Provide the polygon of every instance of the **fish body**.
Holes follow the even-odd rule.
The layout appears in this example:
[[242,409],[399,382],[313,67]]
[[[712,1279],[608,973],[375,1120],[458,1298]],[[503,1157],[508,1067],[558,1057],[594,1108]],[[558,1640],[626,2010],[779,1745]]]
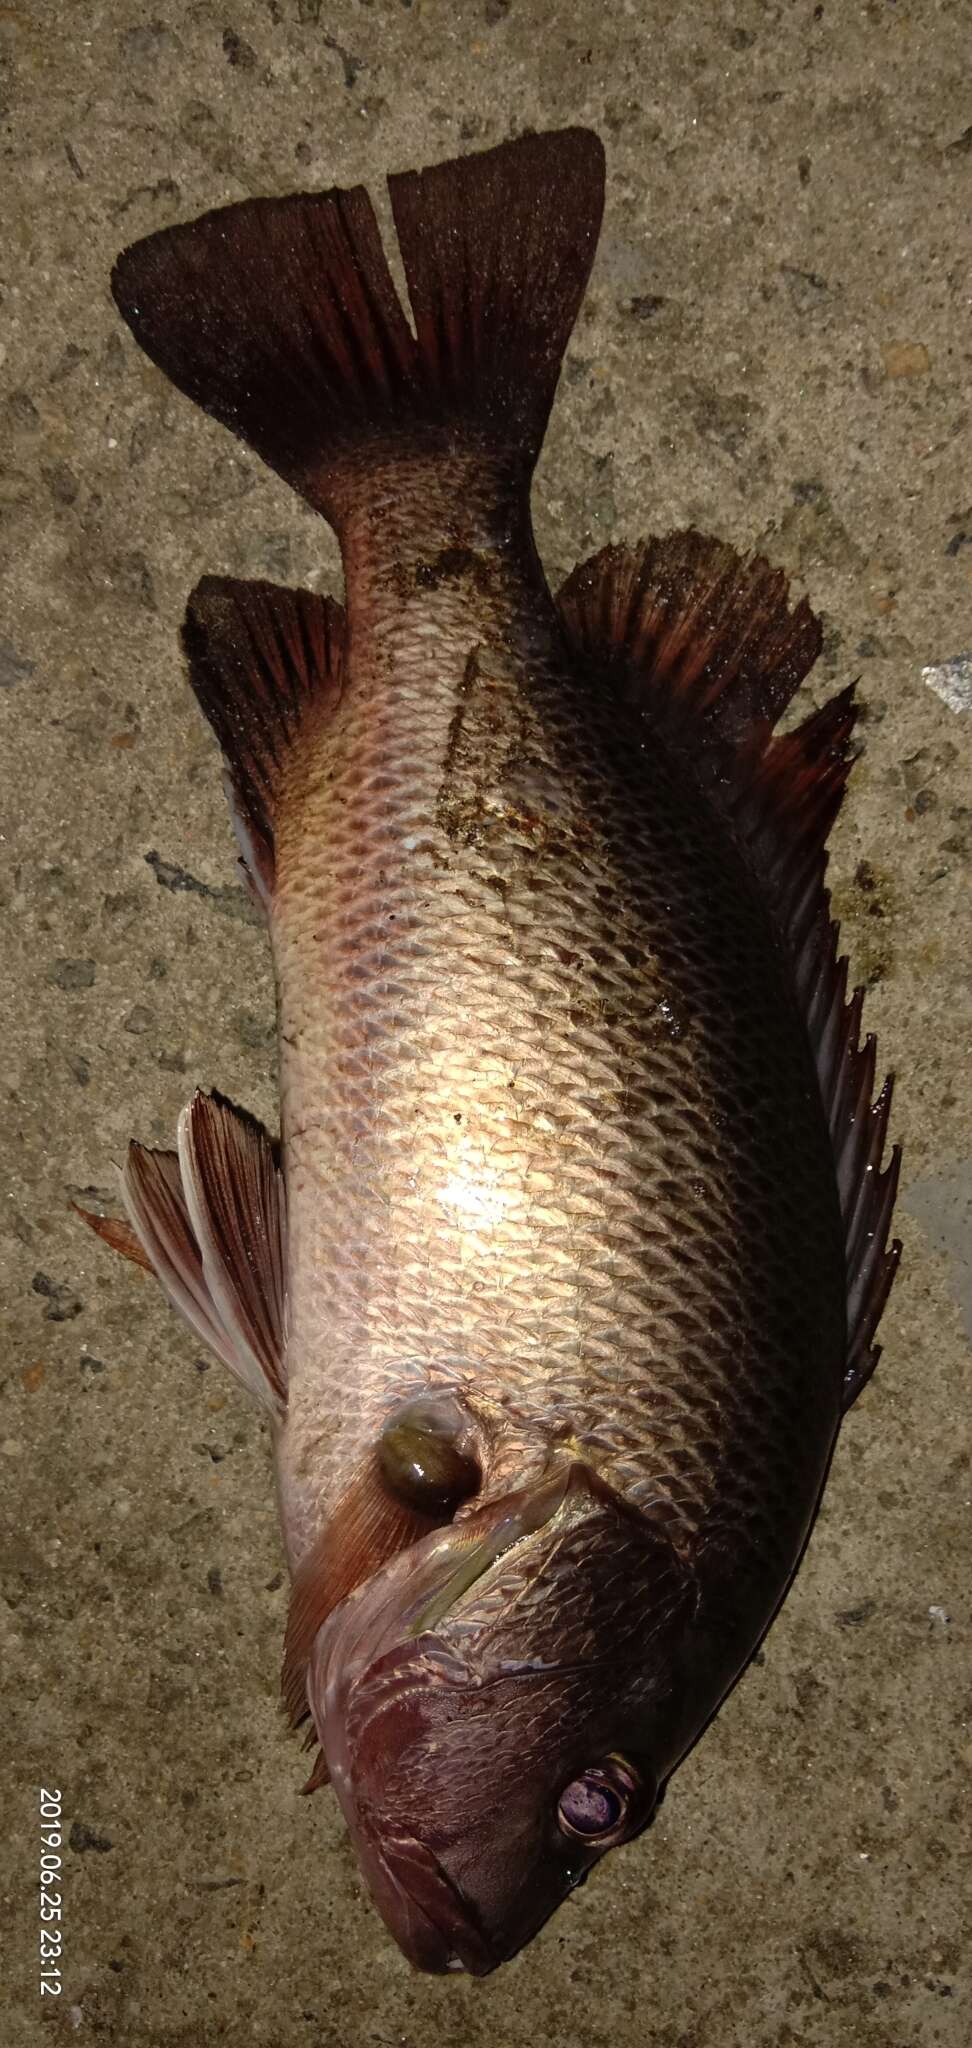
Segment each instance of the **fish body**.
[[243,857],[268,916],[280,1002],[281,1143],[215,1098],[196,1098],[182,1120],[178,1156],[133,1150],[126,1187],[137,1240],[175,1301],[272,1412],[283,1529],[294,1583],[283,1679],[291,1714],[321,1746],[311,1783],[332,1777],[377,1903],[413,1962],[485,1972],[518,1948],[601,1854],[648,1823],[662,1787],[758,1643],[800,1558],[843,1412],[873,1363],[873,1336],[898,1254],[885,1248],[897,1165],[881,1166],[890,1091],[873,1100],[874,1052],[846,995],[823,884],[826,832],[841,798],[853,712],[847,693],[780,741],[771,730],[818,651],[819,626],[767,566],[693,533],[602,554],[551,595],[531,536],[529,481],[597,234],[603,172],[595,138],[568,130],[390,181],[415,330],[404,321],[363,193],[247,203],[137,244],[118,264],[115,296],[140,341],[175,381],[254,446],[337,526],[347,586],[345,611],[313,595],[207,579],[190,602],[185,638],[192,684],[223,745]]
[[[739,858],[670,757],[571,652],[532,553],[522,505],[455,518],[456,494],[433,479],[404,496],[409,531],[368,536],[368,561],[348,560],[348,616],[367,620],[339,706],[299,764],[307,785],[278,815],[273,931],[280,994],[282,1085],[291,1241],[288,1417],[278,1453],[298,1524],[316,1534],[396,1405],[440,1387],[470,1398],[491,1436],[479,1502],[540,1476],[558,1442],[569,1441],[623,1492],[696,1540],[731,1539],[735,1573],[766,1532],[752,1523],[754,1498],[785,1558],[792,1557],[795,1466],[819,1479],[839,1410],[847,1330],[843,1244],[829,1142],[810,1056],[764,906]],[[807,1483],[796,1488],[796,1516],[806,1515]],[[433,566],[455,555],[438,584]]]

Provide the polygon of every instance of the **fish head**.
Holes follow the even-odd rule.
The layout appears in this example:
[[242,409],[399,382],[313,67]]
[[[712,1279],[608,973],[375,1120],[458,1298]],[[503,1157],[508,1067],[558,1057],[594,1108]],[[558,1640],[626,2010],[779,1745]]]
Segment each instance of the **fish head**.
[[577,1463],[527,1491],[483,1508],[400,1555],[341,1604],[318,1634],[310,1662],[308,1696],[330,1773],[375,1902],[406,1955],[418,1968],[486,1973],[520,1949],[606,1852],[641,1831],[653,1813],[664,1765],[662,1731],[673,1694],[676,1646],[692,1599],[686,1573],[668,1537]]

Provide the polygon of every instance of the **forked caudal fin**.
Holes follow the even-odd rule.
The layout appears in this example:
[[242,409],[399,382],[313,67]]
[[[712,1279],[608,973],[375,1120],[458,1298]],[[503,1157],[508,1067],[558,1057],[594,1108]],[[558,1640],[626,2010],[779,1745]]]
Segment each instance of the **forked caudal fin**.
[[558,596],[562,618],[576,652],[641,712],[724,816],[748,861],[786,951],[815,1063],[833,1149],[846,1246],[848,1336],[844,1404],[849,1407],[878,1361],[874,1338],[899,1259],[900,1245],[887,1242],[899,1171],[899,1150],[882,1166],[891,1099],[890,1076],[874,1099],[875,1039],[859,1037],[863,989],[846,1002],[847,960],[840,958],[825,885],[827,836],[839,810],[851,762],[849,746],[856,716],[852,688],[844,691],[786,735],[774,738],[772,730],[820,652],[820,625],[805,602],[790,610],[785,577],[760,558],[744,560],[728,545],[689,530],[630,549],[611,547],[574,571]]
[[596,135],[577,129],[520,138],[488,152],[389,178],[391,205],[406,277],[415,331],[399,302],[370,199],[363,188],[243,202],[148,237],[120,255],[111,280],[116,303],[143,348],[182,390],[255,449],[316,507],[333,517],[339,479],[376,449],[443,450],[467,443],[529,471],[540,447],[564,352],[593,260],[603,201],[603,151]]

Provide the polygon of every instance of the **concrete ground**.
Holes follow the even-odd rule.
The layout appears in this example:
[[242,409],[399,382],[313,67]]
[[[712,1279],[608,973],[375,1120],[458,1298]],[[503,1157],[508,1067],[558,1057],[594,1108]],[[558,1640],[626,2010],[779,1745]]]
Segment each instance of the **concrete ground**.
[[[0,709],[3,717],[6,1328],[2,1357],[3,1732],[7,1782],[5,2043],[67,2037],[176,2048],[219,2040],[393,2048],[651,2043],[653,2048],[960,2048],[972,2032],[960,1937],[969,1915],[970,1490],[969,677],[949,664],[972,647],[972,509],[969,478],[969,12],[961,0],[704,4],[704,0],[323,0],[20,2],[0,9],[3,156]],[[68,1210],[108,1189],[129,1133],[167,1144],[183,1099],[202,1082],[275,1119],[272,988],[266,941],[237,884],[214,747],[183,684],[176,635],[187,589],[207,569],[338,588],[333,538],[261,465],[165,385],[116,319],[106,285],[117,249],[149,230],[241,196],[368,180],[535,127],[582,121],[601,131],[610,160],[606,227],[534,491],[541,548],[553,578],[608,540],[694,521],[784,562],[826,617],[816,696],[861,675],[862,751],[833,856],[836,899],[884,1058],[898,1070],[905,1263],[885,1321],[883,1365],[843,1433],[823,1514],[797,1586],[759,1661],[674,1783],[655,1829],[608,1865],[515,1963],[484,1984],[413,1976],[366,1902],[330,1793],[300,1800],[301,1758],[275,1706],[285,1592],[264,1428],[243,1397],[167,1313],[152,1283],[102,1250]],[[63,1793],[63,1995],[38,1997],[38,1786]]]

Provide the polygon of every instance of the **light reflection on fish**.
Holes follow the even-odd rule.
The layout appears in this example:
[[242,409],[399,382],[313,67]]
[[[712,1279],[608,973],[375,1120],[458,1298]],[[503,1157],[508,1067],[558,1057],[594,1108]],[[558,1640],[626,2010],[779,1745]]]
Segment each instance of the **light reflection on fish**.
[[281,1143],[218,1097],[196,1096],[182,1117],[177,1155],[132,1148],[125,1187],[137,1244],[174,1302],[271,1412],[292,1594],[284,1678],[290,1712],[320,1746],[311,1783],[331,1777],[376,1901],[407,1956],[424,1968],[487,1971],[519,1949],[607,1848],[631,1838],[760,1639],[799,1560],[843,1412],[866,1378],[898,1248],[886,1246],[898,1161],[882,1166],[889,1102],[837,953],[824,886],[825,840],[842,798],[854,712],[848,690],[781,739],[771,731],[817,655],[820,627],[769,566],[691,531],[598,555],[551,596],[532,539],[528,491],[565,349],[592,262],[602,206],[602,151],[594,135],[565,130],[389,181],[412,318],[402,311],[363,190],[245,202],[140,242],[118,261],[114,295],[139,342],[176,384],[248,442],[337,528],[347,608],[306,592],[207,578],[191,598],[184,637],[192,685],[221,742],[244,864],[267,911],[279,991]]

